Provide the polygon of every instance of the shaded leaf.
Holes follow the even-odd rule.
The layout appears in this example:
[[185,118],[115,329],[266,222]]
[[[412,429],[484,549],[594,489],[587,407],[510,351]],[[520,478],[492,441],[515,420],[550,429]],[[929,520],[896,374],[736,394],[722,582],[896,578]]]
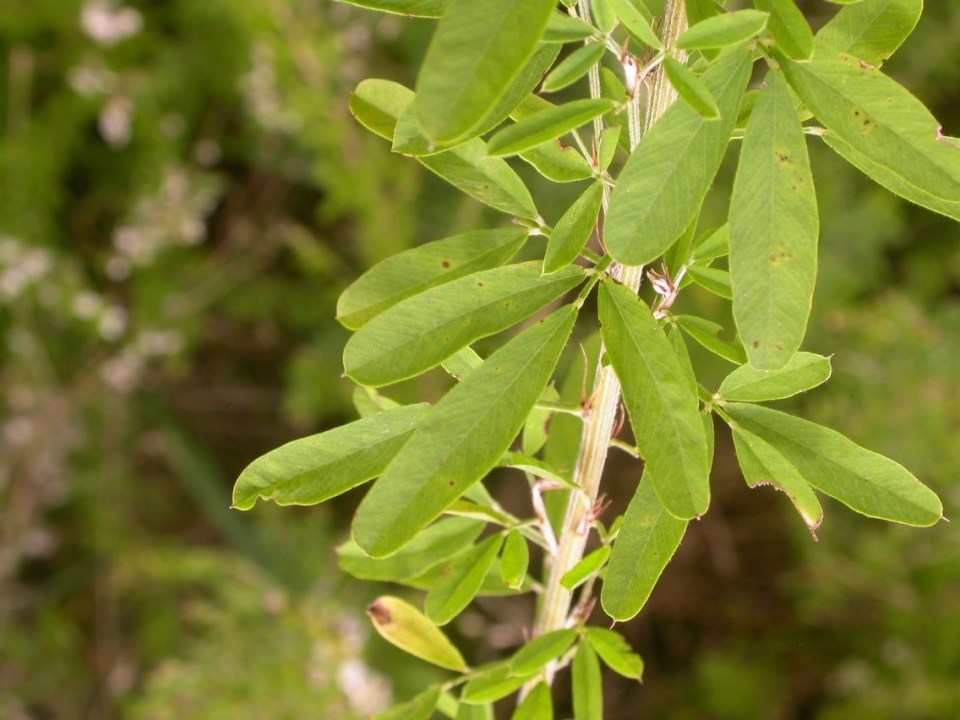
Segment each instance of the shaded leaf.
[[518,530],[514,529],[507,534],[502,551],[500,569],[502,581],[509,587],[519,589],[522,584],[527,572],[529,561],[529,550],[526,540]]
[[829,48],[835,51],[848,53],[870,64],[878,67],[890,57],[914,29],[922,13],[923,0],[863,0],[842,9],[816,34],[816,47]]
[[701,287],[716,295],[725,299],[732,299],[731,275],[729,271],[713,268],[705,267],[696,264],[688,266],[687,273],[691,280]]
[[588,642],[580,642],[572,663],[572,689],[575,720],[596,720],[603,717],[603,706],[602,679],[599,662],[595,652]]
[[861,447],[835,431],[778,411],[754,405],[729,403],[723,409],[739,426],[763,440],[786,458],[809,484],[864,515],[916,526],[933,525],[942,518],[942,505],[935,494],[898,463]]
[[810,353],[801,352],[795,354],[784,367],[776,370],[766,370],[744,365],[730,373],[720,385],[719,394],[726,400],[742,402],[760,402],[787,398],[817,386],[829,379],[831,372],[831,364],[829,358]]
[[425,403],[388,410],[322,433],[290,442],[258,458],[242,472],[233,489],[233,508],[247,510],[253,507],[258,497],[275,502],[279,505],[307,505],[319,503],[349,490],[379,475],[404,444],[429,409]]
[[629,505],[607,567],[601,594],[601,603],[607,614],[617,621],[625,621],[635,616],[646,602],[665,567],[679,546],[689,521],[679,520],[667,512],[653,488],[649,472],[645,471],[635,494]]
[[566,43],[585,39],[595,34],[596,30],[593,26],[577,17],[558,12],[554,12],[550,14],[548,22],[542,41],[548,43]]
[[577,630],[570,628],[552,631],[538,636],[523,645],[510,661],[510,670],[513,675],[524,677],[528,677],[537,673],[549,663],[564,654],[577,638]]
[[715,99],[701,79],[681,63],[668,54],[664,59],[664,67],[671,84],[680,96],[695,110],[706,119],[714,119],[719,118],[720,112]]
[[724,331],[723,327],[706,319],[693,316],[677,316],[677,321],[681,329],[700,345],[721,357],[735,364],[740,365],[747,362],[747,355],[740,342],[736,339],[729,341],[720,336]]
[[541,92],[554,92],[566,88],[587,74],[590,68],[600,61],[606,51],[605,44],[601,41],[588,43],[574,51],[556,66],[545,78],[541,87]]
[[402,300],[439,285],[476,272],[501,266],[516,254],[529,235],[525,228],[502,228],[469,232],[423,245],[394,255],[378,263],[362,275],[341,294],[337,306],[337,318],[346,328],[357,329],[373,317]]
[[529,116],[513,125],[507,127],[492,136],[487,147],[490,155],[510,155],[532,148],[566,134],[613,108],[616,104],[607,98],[576,100],[549,108]]
[[569,590],[573,590],[599,571],[609,558],[611,548],[607,545],[603,545],[582,558],[575,566],[565,573],[561,579],[561,585]]
[[508,448],[546,386],[574,323],[577,309],[566,305],[516,336],[495,352],[478,368],[441,398],[368,493],[358,509],[353,525],[353,535],[358,544],[373,556],[382,557],[395,552],[491,469]]
[[591,237],[597,223],[603,195],[603,185],[598,182],[590,185],[584,192],[569,208],[560,219],[549,237],[543,263],[543,272],[547,274],[555,272],[569,265],[575,261]]
[[643,670],[643,662],[639,655],[634,653],[622,635],[612,630],[598,627],[587,627],[586,632],[586,639],[606,665],[619,674],[630,679],[640,680]]
[[608,0],[619,21],[631,36],[640,43],[647,45],[655,49],[662,49],[663,45],[659,38],[650,26],[650,18],[645,16],[630,0]]
[[550,688],[543,682],[539,682],[530,692],[517,708],[511,717],[511,720],[553,720],[553,709]]
[[372,720],[429,720],[437,706],[440,695],[440,688],[436,686],[431,686],[407,702],[373,716]]
[[680,518],[697,517],[705,512],[709,503],[709,487],[705,437],[698,413],[699,405],[697,394],[692,391],[681,363],[664,330],[653,317],[648,307],[626,287],[604,281],[599,292],[599,314],[602,335],[610,361],[621,381],[623,395],[639,450],[653,479],[658,495],[671,513]]
[[682,33],[677,39],[675,44],[677,48],[689,50],[699,49],[722,48],[733,45],[754,37],[764,30],[768,21],[769,13],[748,9],[734,12],[729,12],[705,18]]
[[685,103],[674,103],[654,125],[626,163],[611,198],[604,230],[604,242],[611,255],[620,262],[631,265],[647,264],[662,254],[683,233],[697,213],[723,158],[752,65],[747,49],[739,48],[722,54],[701,79],[717,101],[721,116],[719,121],[708,121]]
[[424,611],[428,618],[437,625],[445,625],[463,610],[473,599],[479,591],[503,543],[503,535],[497,534],[489,537],[469,550],[454,556],[442,572],[439,581],[431,588],[426,597]]
[[503,664],[478,674],[464,685],[461,696],[461,702],[471,704],[484,704],[496,701],[513,693],[525,684],[529,676],[516,676],[511,673],[510,666]]
[[753,0],[757,9],[770,13],[766,28],[780,49],[786,54],[794,59],[803,60],[809,59],[812,54],[814,46],[814,37],[811,29],[805,17],[793,0]]
[[361,384],[377,386],[399,381],[422,373],[476,340],[511,327],[580,283],[584,276],[583,270],[573,265],[548,277],[541,277],[537,263],[529,262],[479,272],[427,290],[393,306],[368,322],[349,340],[344,350],[345,373]]
[[445,635],[426,618],[419,610],[399,598],[388,596],[381,596],[367,608],[367,613],[379,634],[392,644],[410,654],[436,665],[460,672],[466,672],[468,668],[461,654]]
[[744,141],[730,204],[730,276],[733,288],[734,317],[752,366],[773,370],[783,367],[798,349],[805,334],[816,279],[819,215],[803,130],[792,97],[780,73],[771,71],[751,116]]

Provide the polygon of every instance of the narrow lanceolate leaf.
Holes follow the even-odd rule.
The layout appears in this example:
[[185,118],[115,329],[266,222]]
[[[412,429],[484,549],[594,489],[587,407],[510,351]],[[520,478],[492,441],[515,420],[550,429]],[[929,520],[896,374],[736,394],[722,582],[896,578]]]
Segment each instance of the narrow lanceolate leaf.
[[677,518],[692,518],[704,514],[709,503],[709,472],[704,431],[698,414],[699,404],[696,392],[691,390],[677,354],[667,338],[665,331],[653,317],[648,307],[624,286],[604,282],[599,289],[599,314],[602,335],[610,361],[621,381],[623,395],[639,450],[664,506]]
[[419,17],[430,17],[434,18],[441,17],[446,9],[450,5],[452,0],[337,0],[340,2],[344,2],[361,7],[394,14]]
[[756,36],[766,28],[769,14],[756,10],[748,9],[734,12],[724,13],[704,19],[687,30],[677,38],[676,47],[687,50],[721,48],[736,44]]
[[681,329],[700,345],[721,357],[735,364],[740,365],[747,362],[746,353],[738,339],[729,340],[723,339],[724,328],[718,324],[708,320],[694,316],[678,316],[677,321]]
[[598,572],[606,562],[610,554],[610,547],[607,545],[603,545],[590,553],[580,560],[575,566],[565,573],[561,579],[561,585],[569,590],[573,590]]
[[542,43],[536,50],[520,71],[494,106],[488,113],[475,131],[476,135],[482,135],[497,127],[514,112],[519,105],[526,100],[541,82],[548,71],[554,64],[560,52],[561,46],[557,44],[550,44]]
[[469,547],[480,534],[486,524],[483,520],[461,517],[451,517],[442,519],[424,530],[412,541],[401,550],[388,558],[370,558],[351,540],[337,548],[338,564],[341,569],[359,579],[390,581],[402,581],[417,577]]
[[423,720],[431,717],[438,703],[441,693],[439,686],[431,686],[407,702],[373,716],[372,720]]
[[440,578],[427,594],[424,609],[428,618],[437,625],[445,625],[457,615],[470,603],[480,590],[490,568],[499,553],[503,540],[503,535],[497,534],[489,537],[469,550],[452,557]]
[[373,266],[342,293],[337,303],[337,319],[347,328],[356,330],[376,315],[403,300],[431,288],[473,273],[501,266],[517,253],[529,234],[524,228],[503,228],[475,231],[436,241],[397,254]]
[[555,4],[552,0],[530,0],[520,3],[509,0],[453,0],[440,22],[430,44],[417,80],[418,113],[422,126],[430,137],[442,143],[468,138],[495,105],[536,49]]
[[685,5],[688,25],[693,26],[705,19],[713,17],[719,13],[719,8],[715,0],[685,0]]
[[507,536],[502,551],[500,568],[501,578],[508,587],[518,590],[522,585],[527,572],[529,561],[529,550],[526,540],[518,530],[512,529]]
[[553,720],[553,709],[550,688],[543,682],[539,682],[517,708],[510,720]]
[[614,620],[625,621],[635,616],[646,602],[665,567],[679,546],[687,526],[687,521],[677,519],[667,512],[653,488],[649,472],[645,471],[635,494],[629,505],[607,567],[601,594],[601,602],[604,609]]
[[373,602],[366,610],[379,634],[392,644],[408,653],[438,666],[461,672],[469,670],[466,663],[458,650],[440,630],[435,626],[417,609],[401,599],[390,596],[382,596]]
[[615,107],[615,103],[607,98],[576,100],[541,111],[499,131],[489,140],[488,151],[493,157],[514,154],[542,144],[561,136],[587,123]]
[[697,213],[723,158],[752,65],[749,53],[744,47],[728,51],[714,62],[701,80],[717,101],[721,117],[719,121],[707,120],[685,103],[674,103],[654,125],[629,159],[620,176],[611,200],[604,227],[604,241],[609,252],[617,261],[631,265],[646,264],[660,256],[683,233]]
[[751,488],[769,484],[782,491],[787,495],[812,533],[816,531],[823,519],[823,511],[818,499],[808,483],[787,459],[773,447],[757,436],[738,426],[733,429],[734,443],[738,459],[746,481]]
[[935,494],[898,463],[861,447],[835,431],[784,413],[755,405],[730,403],[723,410],[743,429],[759,437],[785,457],[809,484],[865,515],[915,526],[932,526],[942,518],[942,505]]
[[579,267],[571,266],[549,277],[540,277],[538,263],[529,262],[480,272],[431,289],[405,300],[382,313],[363,326],[348,342],[344,351],[344,367],[347,374],[360,384],[376,386],[399,381],[421,373],[478,339],[513,326],[581,282],[584,275]]
[[541,40],[546,43],[565,43],[583,40],[596,34],[596,29],[588,23],[574,16],[558,12],[552,12],[549,17],[548,24]]
[[515,654],[510,663],[511,674],[518,676],[530,676],[538,672],[550,662],[565,653],[576,639],[578,632],[574,629],[560,629],[536,637],[528,642]]
[[437,403],[371,489],[358,509],[353,525],[353,535],[358,544],[372,556],[383,557],[397,551],[492,468],[510,445],[546,386],[574,323],[577,310],[567,305],[516,336],[485,360],[483,364],[452,389]]
[[600,61],[606,51],[606,45],[600,41],[588,43],[574,51],[556,66],[547,76],[544,80],[541,88],[542,92],[555,92],[567,87],[586,75],[590,68]]
[[594,173],[588,162],[575,147],[563,147],[559,141],[545,144],[518,154],[520,158],[535,168],[541,175],[555,182],[562,183],[579,181],[592,177]]
[[595,652],[588,642],[581,642],[578,647],[572,663],[572,689],[575,720],[595,720],[603,717],[602,677],[599,662]]
[[494,720],[492,705],[488,703],[476,704],[470,704],[462,703],[458,706],[454,720]]
[[233,489],[233,508],[248,510],[253,507],[258,497],[284,505],[307,505],[319,503],[349,490],[379,475],[408,439],[417,425],[430,409],[427,405],[419,404],[383,412],[316,435],[290,442],[257,459],[242,472]]
[[598,169],[602,172],[607,170],[611,164],[615,156],[622,127],[616,126],[604,128],[601,132],[598,153]]
[[621,634],[609,629],[592,626],[586,629],[586,639],[594,649],[605,664],[620,675],[635,680],[641,680],[643,668],[643,662],[639,655],[633,652]]
[[811,29],[803,14],[793,0],[754,0],[757,9],[771,13],[766,28],[780,49],[786,54],[794,59],[803,60],[809,59],[813,51],[814,45],[814,37]]
[[664,59],[664,68],[671,83],[681,97],[695,110],[706,119],[716,119],[721,115],[715,99],[699,77],[674,58],[668,55]]
[[730,264],[734,317],[752,366],[765,369],[781,369],[798,349],[804,336],[811,307],[816,275],[819,218],[811,171],[802,126],[786,84],[779,72],[768,72],[767,87],[762,91],[747,128],[731,199],[730,214]]
[[810,353],[801,352],[795,354],[784,367],[776,370],[763,370],[745,364],[729,374],[720,385],[719,394],[726,400],[741,402],[760,402],[787,398],[815,387],[828,380],[831,374],[831,364],[829,358]]
[[852,56],[831,57],[827,51],[818,51],[811,62],[803,63],[783,62],[784,73],[793,88],[828,131],[825,137],[834,136],[841,146],[849,146],[863,162],[853,162],[869,176],[892,191],[931,209],[960,220],[960,148],[939,139],[939,124],[922,103],[901,86],[875,69],[865,66]]
[[509,664],[503,663],[477,674],[464,685],[461,695],[461,702],[468,704],[485,704],[497,701],[513,693],[526,683],[528,677],[512,675]]
[[[471,196],[501,211],[534,220],[539,214],[525,184],[503,159],[488,157],[485,143],[477,137],[447,151],[416,158],[427,168]],[[350,110],[361,124],[380,136],[393,141],[399,119],[416,96],[411,90],[391,81],[371,79],[360,82],[349,103]]]
[[549,238],[543,263],[543,272],[547,274],[555,272],[569,265],[575,261],[592,235],[598,219],[603,193],[603,184],[594,182],[583,193],[564,214],[558,222]]
[[649,20],[634,4],[631,0],[608,0],[611,6],[620,22],[630,35],[639,42],[656,49],[663,49],[662,43],[651,27]]
[[730,271],[696,265],[692,265],[688,267],[687,274],[693,282],[714,294],[725,299],[733,299],[730,272]]
[[914,29],[923,11],[923,0],[864,0],[841,9],[816,35],[817,48],[829,48],[837,52],[847,53],[878,67],[890,57]]

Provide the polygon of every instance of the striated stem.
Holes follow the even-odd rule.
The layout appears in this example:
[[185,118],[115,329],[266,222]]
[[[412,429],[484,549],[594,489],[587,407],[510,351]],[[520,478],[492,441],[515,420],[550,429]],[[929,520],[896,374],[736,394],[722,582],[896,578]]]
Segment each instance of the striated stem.
[[[601,478],[620,405],[620,382],[612,366],[600,363],[589,405],[585,410],[581,442],[574,478],[582,491],[571,493],[559,539],[558,550],[550,565],[543,595],[535,623],[535,634],[541,634],[565,627],[571,623],[572,592],[562,586],[559,579],[582,559],[591,525],[584,521],[593,508],[598,496]],[[643,126],[645,132],[666,110],[677,95],[659,67],[652,76]],[[686,59],[686,55],[673,49],[674,40],[686,27],[684,0],[668,0],[665,8],[662,39],[669,52],[682,61]],[[642,278],[643,268],[614,264],[610,271],[613,277],[637,292]],[[639,104],[630,103],[630,111],[639,112]],[[553,669],[547,668],[548,682],[552,681]]]

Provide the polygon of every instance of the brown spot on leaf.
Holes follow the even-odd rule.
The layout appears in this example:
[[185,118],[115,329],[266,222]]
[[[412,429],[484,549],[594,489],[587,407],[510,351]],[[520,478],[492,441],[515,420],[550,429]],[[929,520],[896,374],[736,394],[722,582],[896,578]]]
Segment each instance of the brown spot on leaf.
[[450,266],[450,261],[446,260],[443,260],[441,264],[443,268],[449,268]]
[[754,340],[752,344],[753,348],[759,348],[761,344],[759,340]]
[[779,350],[783,350],[783,346],[782,342],[777,342],[775,345],[775,347]]
[[388,609],[384,606],[380,600],[377,600],[368,606],[367,613],[376,625],[389,625],[392,621],[392,617]]

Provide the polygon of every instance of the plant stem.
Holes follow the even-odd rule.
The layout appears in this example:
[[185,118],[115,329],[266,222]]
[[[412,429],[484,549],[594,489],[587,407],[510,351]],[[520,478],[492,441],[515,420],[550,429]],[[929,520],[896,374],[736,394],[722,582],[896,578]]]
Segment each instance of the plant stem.
[[[535,623],[535,635],[566,627],[570,622],[572,593],[560,583],[561,578],[582,559],[592,522],[585,522],[598,497],[601,478],[620,405],[620,382],[612,366],[600,363],[592,395],[585,411],[581,442],[574,478],[583,492],[571,492],[560,534],[557,555],[550,564],[544,592]],[[659,67],[651,78],[643,126],[645,132],[664,112],[677,96],[663,72]],[[669,52],[682,61],[686,59],[685,54],[672,49],[675,39],[686,27],[684,0],[668,0],[664,12],[663,41]],[[612,276],[635,291],[639,290],[643,267],[614,265],[609,272]],[[547,681],[552,682],[552,668],[547,669]],[[638,106],[631,102],[630,110]],[[583,13],[589,18],[588,10]]]

